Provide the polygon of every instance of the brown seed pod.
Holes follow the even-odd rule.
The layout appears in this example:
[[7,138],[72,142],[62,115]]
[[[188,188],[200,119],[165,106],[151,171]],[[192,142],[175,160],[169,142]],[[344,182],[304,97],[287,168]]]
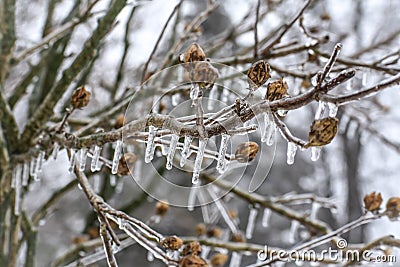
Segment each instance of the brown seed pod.
[[118,166],[117,173],[120,175],[129,175],[130,173],[130,168],[133,168],[133,165],[136,161],[137,157],[135,154],[131,153],[125,153],[121,158]]
[[220,228],[215,226],[211,226],[207,229],[206,234],[209,238],[210,237],[220,238],[222,233],[222,232]]
[[289,96],[287,92],[288,90],[288,86],[286,82],[282,78],[278,80],[268,84],[267,89],[266,96],[265,94],[265,99],[272,102],[272,101],[281,99],[286,97]]
[[198,43],[192,43],[183,55],[183,63],[190,63],[198,61],[204,61],[205,59],[205,54],[203,50]]
[[389,218],[394,219],[399,217],[400,213],[400,197],[392,197],[390,198],[389,198],[386,204],[386,213]]
[[163,201],[158,201],[155,206],[155,213],[156,215],[163,216],[168,212],[169,208],[169,204],[167,202]]
[[222,266],[226,263],[228,259],[228,255],[220,253],[216,253],[218,254],[215,254],[211,257],[210,262],[211,266],[215,267]]
[[88,104],[90,100],[91,94],[89,91],[88,92],[84,86],[80,86],[75,90],[74,91],[71,98],[71,104],[75,109],[82,108],[88,105]]
[[186,244],[182,251],[182,255],[184,256],[189,255],[198,255],[200,254],[202,250],[201,245],[197,242],[193,241],[195,242],[191,242],[187,244]]
[[237,233],[233,233],[231,239],[232,243],[233,242],[245,243],[246,241],[245,237],[244,237],[243,233],[239,232]]
[[205,235],[207,230],[206,231],[206,227],[205,224],[201,223],[200,223],[196,225],[196,232],[198,236],[202,236]]
[[253,160],[256,156],[258,152],[259,148],[257,143],[253,142],[247,142],[240,144],[237,148],[235,154],[235,158],[238,162],[243,163],[249,162]]
[[179,267],[208,267],[208,266],[207,262],[203,259],[196,255],[189,255],[182,258],[179,263]]
[[372,193],[365,195],[364,199],[363,200],[365,209],[369,211],[376,211],[380,209],[381,204],[383,200],[381,194],[381,193],[372,192]]
[[211,89],[216,81],[219,75],[217,70],[208,62],[204,61],[200,62],[197,62],[193,63],[193,68],[190,70],[189,77],[191,81],[197,83],[201,89]]
[[119,114],[116,119],[114,126],[115,129],[118,129],[122,127],[125,123],[125,115],[123,114]]
[[338,125],[339,120],[336,118],[328,117],[318,120],[314,120],[310,128],[309,136],[308,138],[308,142],[305,146],[305,148],[307,148],[313,146],[321,146],[329,144],[334,138],[337,133]]
[[174,250],[178,250],[183,244],[183,240],[176,236],[165,237],[160,243],[161,245],[162,246],[167,249]]
[[255,90],[259,88],[261,86],[271,77],[270,72],[270,67],[268,63],[264,60],[259,60],[252,65],[248,71],[247,75],[248,77],[248,82],[251,89]]

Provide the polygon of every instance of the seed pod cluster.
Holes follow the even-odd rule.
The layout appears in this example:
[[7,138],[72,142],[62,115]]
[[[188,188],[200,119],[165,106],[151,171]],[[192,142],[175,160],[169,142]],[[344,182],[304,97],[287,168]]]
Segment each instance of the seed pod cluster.
[[259,148],[257,143],[253,142],[247,142],[240,144],[237,148],[235,154],[235,158],[238,162],[243,163],[249,162],[253,160],[256,156],[258,152]]
[[183,244],[183,240],[176,236],[171,236],[163,239],[160,244],[165,248],[167,249],[174,250],[178,250]]
[[256,90],[261,86],[271,77],[269,64],[264,60],[259,60],[252,65],[248,71],[247,75],[248,77],[248,81],[249,85],[252,90]]
[[71,105],[72,105],[74,109],[82,108],[87,106],[90,100],[91,94],[84,86],[80,86],[75,90],[74,91],[71,98]]
[[381,193],[371,192],[373,193],[365,195],[363,200],[365,209],[372,212],[377,211],[380,209],[381,204],[383,200],[381,194]]
[[273,101],[281,99],[289,96],[288,93],[288,85],[286,81],[285,82],[282,78],[278,80],[268,84],[267,89],[266,96],[265,94],[265,99],[272,102]]
[[191,242],[187,244],[186,244],[182,251],[182,255],[184,256],[191,255],[198,255],[200,254],[202,250],[201,245],[197,242]]
[[118,166],[117,173],[120,175],[129,175],[130,173],[130,168],[133,168],[133,164],[136,162],[137,158],[137,156],[133,153],[125,153],[121,158]]
[[334,138],[336,136],[338,128],[338,124],[339,120],[336,118],[331,117],[327,117],[327,118],[320,119],[318,120],[314,120],[310,128],[309,136],[308,138],[308,142],[305,146],[305,148],[307,148],[313,146],[321,146],[329,144]]

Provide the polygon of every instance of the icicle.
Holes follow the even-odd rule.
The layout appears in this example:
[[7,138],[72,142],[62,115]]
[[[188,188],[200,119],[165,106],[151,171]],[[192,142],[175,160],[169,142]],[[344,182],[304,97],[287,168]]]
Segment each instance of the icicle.
[[167,156],[167,160],[166,167],[167,170],[171,170],[173,165],[173,160],[175,153],[177,145],[179,138],[179,136],[174,134],[171,137],[170,145],[169,148]]
[[52,153],[52,157],[55,161],[57,158],[60,147],[58,143],[55,143],[53,149]]
[[152,252],[148,251],[147,255],[147,259],[149,262],[153,262],[154,260],[154,256]]
[[324,114],[326,109],[327,103],[322,101],[319,101],[319,104],[317,110],[315,114],[315,119],[318,120],[322,118]]
[[80,152],[79,161],[79,169],[82,173],[85,169],[87,156],[87,148],[83,147],[85,148],[81,148]]
[[147,163],[151,162],[154,156],[155,146],[154,140],[155,138],[156,132],[156,128],[153,126],[149,126],[149,129],[147,141],[145,153],[145,163]]
[[228,146],[228,143],[230,139],[230,135],[226,134],[222,134],[222,137],[219,152],[218,156],[216,169],[220,172],[218,173],[222,173],[225,171],[226,167],[226,159],[225,157]]
[[161,152],[163,156],[166,156],[168,153],[168,148],[170,147],[165,144],[161,144]]
[[289,232],[288,242],[291,243],[295,243],[296,239],[297,232],[300,225],[298,221],[296,220],[292,220],[291,222],[291,226]]
[[207,202],[204,193],[204,191],[200,190],[197,191],[197,196],[201,205],[202,214],[203,218],[203,222],[206,224],[210,224],[211,222],[210,216],[211,212],[210,209],[210,205],[206,205]]
[[197,83],[193,83],[191,84],[190,93],[190,98],[193,100],[197,99],[199,96],[200,89],[198,84]]
[[113,159],[112,163],[112,167],[111,172],[112,174],[116,174],[118,170],[118,167],[120,159],[122,155],[123,144],[122,140],[118,140],[116,143],[116,147],[115,147]]
[[15,188],[16,184],[16,178],[17,174],[16,172],[16,168],[14,168],[12,172],[11,187],[11,188]]
[[188,200],[188,202],[187,207],[189,211],[193,211],[194,209],[197,194],[198,186],[195,184],[193,184],[189,193]]
[[253,207],[251,209],[250,207],[250,212],[249,214],[248,221],[246,229],[246,237],[247,239],[251,239],[252,238],[255,226],[255,221],[258,213],[258,209]]
[[292,165],[294,162],[295,156],[297,149],[297,145],[292,142],[288,142],[287,153],[287,164]]
[[267,112],[265,115],[264,113],[264,119],[265,129],[263,133],[262,134],[261,140],[262,142],[266,142],[268,146],[271,146],[273,144],[275,131],[276,128],[274,122],[270,120],[269,115]]
[[18,165],[15,167],[13,180],[15,180],[14,183],[15,188],[14,211],[14,215],[18,216],[20,215],[21,203],[21,187],[22,189],[21,180],[21,176],[22,168],[20,164],[16,164]]
[[100,177],[101,176],[97,174],[93,176],[93,190],[96,192],[94,193],[99,193],[101,189]]
[[36,174],[35,172],[36,168],[35,164],[36,166],[36,158],[35,158],[31,160],[30,165],[30,176],[34,178],[35,176],[36,178]]
[[311,147],[311,160],[313,161],[317,161],[319,159],[321,151],[322,148],[320,147]]
[[318,212],[321,207],[321,205],[319,203],[313,202],[311,206],[310,216],[310,220],[311,219],[313,220],[317,218],[317,216]]
[[329,117],[336,117],[338,109],[338,105],[334,103],[329,102],[328,104],[329,112]]
[[34,175],[33,177],[35,181],[39,181],[40,180],[40,176],[39,176],[42,171],[42,166],[45,155],[45,153],[44,151],[40,151],[38,156],[36,160]]
[[226,103],[228,103],[229,89],[225,88],[224,88],[221,95],[221,102]]
[[76,154],[75,150],[71,149],[70,151],[71,155],[69,169],[69,173],[73,173],[74,172],[74,168],[76,160]]
[[101,147],[100,147],[96,145],[94,146],[94,150],[91,162],[91,171],[94,172],[98,169],[99,162],[101,151]]
[[30,165],[29,167],[29,162],[24,162],[23,168],[22,181],[22,186],[27,186],[29,181],[29,171]]
[[311,78],[311,82],[312,86],[317,86],[318,84],[318,80],[319,74],[318,73]]
[[212,111],[215,105],[215,103],[218,98],[218,89],[215,85],[211,90],[209,95],[209,99],[207,105],[208,110]]
[[222,216],[228,226],[233,233],[239,232],[238,231],[237,227],[232,219],[229,215],[227,209],[221,200],[214,191],[216,189],[212,188],[208,188],[209,193],[211,197],[211,198],[215,200],[214,203],[216,205],[219,212]]
[[201,168],[202,163],[204,155],[204,151],[206,147],[208,139],[200,139],[199,141],[199,145],[196,157],[194,164],[193,174],[192,178],[192,182],[193,184],[197,184],[199,181],[199,179]]
[[233,251],[235,252],[232,252],[231,260],[229,266],[230,267],[240,267],[241,262],[242,258],[242,254],[239,252]]
[[348,80],[346,86],[346,90],[351,91],[353,88],[353,79],[349,79],[351,80]]
[[181,154],[180,167],[183,167],[185,164],[190,154],[190,146],[192,141],[192,137],[185,134],[184,143]]
[[269,223],[271,215],[271,210],[269,208],[265,208],[263,212],[262,222],[262,226],[264,227],[268,227],[269,225]]
[[346,137],[349,139],[353,139],[355,136],[357,131],[358,125],[359,124],[355,121],[352,120],[348,123],[350,123],[348,126],[346,134]]
[[172,106],[177,106],[179,104],[180,100],[180,94],[178,93],[174,93],[176,94],[173,94],[171,98]]
[[110,177],[109,182],[111,187],[115,187],[116,185],[116,176],[114,175],[110,175]]

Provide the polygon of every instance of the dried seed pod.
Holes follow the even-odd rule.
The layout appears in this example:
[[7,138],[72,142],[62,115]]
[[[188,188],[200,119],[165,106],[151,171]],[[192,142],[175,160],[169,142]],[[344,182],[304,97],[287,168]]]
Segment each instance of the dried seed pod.
[[267,91],[265,97],[268,101],[272,101],[281,99],[286,97],[289,96],[287,92],[288,90],[288,86],[286,82],[282,78],[278,80],[268,84],[267,89]]
[[211,228],[210,226],[208,230],[207,228],[206,234],[208,237],[212,237],[219,238],[221,237],[222,232],[220,228],[215,226],[211,226]]
[[364,199],[364,205],[366,210],[371,211],[376,211],[380,209],[381,204],[383,200],[381,194],[382,193],[371,192],[373,193],[365,195]]
[[165,237],[160,243],[161,245],[162,246],[167,249],[174,250],[178,250],[183,244],[183,240],[176,236]]
[[206,227],[205,224],[201,223],[200,223],[196,225],[196,232],[198,236],[202,236],[205,235],[207,230],[206,231]]
[[210,262],[211,266],[215,267],[222,266],[226,263],[228,259],[228,255],[220,253],[216,253],[218,254],[215,254],[211,257]]
[[337,133],[338,125],[339,120],[336,118],[328,117],[318,120],[314,120],[310,128],[309,136],[308,138],[308,142],[305,146],[305,148],[307,148],[313,146],[321,146],[329,144],[334,138]]
[[182,253],[183,256],[190,255],[198,255],[200,254],[202,250],[201,245],[197,242],[194,241],[189,243],[183,248]]
[[125,115],[123,114],[119,114],[116,119],[114,126],[115,129],[118,129],[122,127],[125,123]]
[[237,148],[235,154],[235,159],[239,162],[244,163],[252,161],[256,156],[258,152],[259,148],[257,143],[253,142],[247,142],[240,144]]
[[206,261],[200,257],[196,255],[189,255],[182,258],[179,263],[179,267],[208,267],[208,265]]
[[80,86],[75,90],[74,91],[71,98],[71,104],[75,109],[82,108],[88,105],[88,104],[90,100],[91,94],[84,86]]
[[230,218],[232,219],[236,219],[238,215],[236,211],[234,210],[229,210],[229,214],[228,212]]
[[192,43],[187,50],[183,55],[183,63],[189,63],[199,61],[204,61],[205,59],[205,54],[203,50],[198,43]]
[[117,173],[120,175],[129,175],[130,173],[130,168],[133,168],[133,165],[136,161],[137,157],[135,154],[131,153],[125,153],[121,158],[118,166]]
[[219,75],[217,70],[208,62],[204,61],[200,62],[197,62],[193,63],[193,67],[190,71],[189,77],[191,81],[197,83],[201,89],[211,89],[216,81]]
[[261,86],[271,77],[270,72],[270,67],[268,63],[264,60],[259,60],[252,65],[248,71],[247,75],[248,77],[248,82],[251,89],[255,90],[259,88]]
[[167,202],[163,201],[159,201],[156,203],[155,210],[155,214],[161,216],[163,216],[168,212],[169,208],[169,204]]
[[233,233],[231,239],[232,243],[233,242],[245,243],[246,241],[245,237],[244,236],[241,232],[236,232],[238,233]]
[[392,219],[397,218],[399,217],[400,213],[400,197],[393,197],[389,198],[386,204],[386,213],[388,217]]

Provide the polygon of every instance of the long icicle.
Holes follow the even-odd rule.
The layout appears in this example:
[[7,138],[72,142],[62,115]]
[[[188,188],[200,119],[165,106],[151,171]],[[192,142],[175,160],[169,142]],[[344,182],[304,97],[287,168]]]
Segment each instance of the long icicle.
[[80,151],[79,162],[79,169],[82,173],[85,169],[87,156],[87,148],[83,147],[83,149],[82,147]]
[[94,146],[94,150],[91,162],[91,171],[94,172],[98,169],[99,162],[101,151],[101,147],[100,147],[96,145]]
[[145,163],[147,163],[151,162],[154,156],[155,146],[154,140],[155,142],[156,129],[155,127],[150,125],[149,128],[148,136],[147,141],[145,153]]
[[230,139],[230,135],[224,134],[222,134],[221,144],[220,146],[217,163],[216,169],[221,173],[222,173],[225,171],[226,167],[226,159],[225,157],[228,146],[228,143]]
[[181,154],[180,167],[183,167],[185,164],[190,154],[190,146],[193,138],[191,136],[185,135],[183,148]]
[[254,207],[251,207],[248,219],[248,223],[246,229],[246,237],[247,239],[251,239],[252,238],[255,226],[255,221],[258,213],[258,209]]
[[294,162],[295,156],[297,149],[297,145],[292,142],[288,142],[287,153],[287,164],[292,165]]
[[208,140],[209,139],[200,139],[199,141],[199,145],[196,157],[194,164],[193,174],[192,178],[192,182],[193,184],[197,184],[199,182],[199,178],[201,169],[202,162],[204,157],[204,153]]
[[15,173],[15,190],[14,209],[14,213],[17,217],[18,216],[20,215],[21,205],[21,195],[22,183],[21,185],[22,168],[20,164],[17,164],[14,171]]
[[22,186],[24,186],[24,187],[28,185],[29,179],[29,175],[30,167],[29,162],[24,162],[23,168],[22,181]]
[[45,155],[45,153],[44,151],[40,151],[38,156],[36,160],[34,176],[33,177],[35,181],[39,181],[40,179],[40,175],[42,171],[42,166]]
[[116,174],[118,170],[118,167],[120,159],[122,155],[123,144],[122,140],[117,140],[112,163],[112,167],[111,172],[112,174]]
[[173,160],[175,153],[177,145],[179,138],[179,136],[174,134],[171,137],[170,145],[169,148],[167,156],[167,160],[166,167],[167,170],[171,170],[173,165]]

